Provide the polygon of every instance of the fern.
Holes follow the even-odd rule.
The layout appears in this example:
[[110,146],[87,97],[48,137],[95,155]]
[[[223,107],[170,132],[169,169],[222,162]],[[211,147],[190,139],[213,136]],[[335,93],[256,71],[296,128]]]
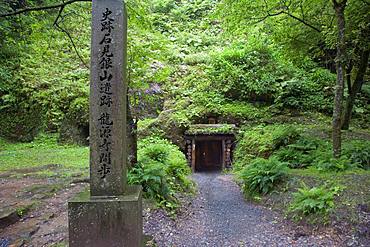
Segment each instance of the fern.
[[257,158],[248,166],[247,166],[239,172],[239,176],[243,181],[243,188],[245,193],[250,195],[257,194],[266,194],[273,190],[274,186],[283,180],[286,175],[286,164],[279,161],[275,158],[265,159],[261,158]]
[[312,215],[318,215],[327,216],[331,212],[335,205],[334,201],[334,197],[340,193],[341,188],[337,186],[328,188],[324,184],[324,186],[309,188],[304,183],[302,188],[298,189],[299,192],[293,193],[293,201],[289,207],[288,212],[293,212],[293,219],[301,219],[305,216]]

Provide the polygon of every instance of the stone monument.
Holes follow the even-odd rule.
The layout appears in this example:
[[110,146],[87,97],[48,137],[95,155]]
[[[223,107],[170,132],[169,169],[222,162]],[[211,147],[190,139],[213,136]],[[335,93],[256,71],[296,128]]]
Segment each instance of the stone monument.
[[124,0],[92,0],[92,36],[91,59],[90,104],[90,193],[83,193],[72,200],[68,202],[69,220],[69,247],[76,247],[109,247],[133,247],[142,246],[142,196],[140,187],[132,187],[127,185],[127,178],[126,107],[127,78],[126,71],[127,49],[127,14]]

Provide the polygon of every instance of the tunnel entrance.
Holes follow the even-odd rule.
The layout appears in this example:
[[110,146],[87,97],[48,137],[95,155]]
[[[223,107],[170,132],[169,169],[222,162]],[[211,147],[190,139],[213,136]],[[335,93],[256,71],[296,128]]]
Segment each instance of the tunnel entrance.
[[195,125],[191,125],[188,131],[185,132],[186,149],[185,152],[189,165],[192,169],[193,172],[214,171],[220,171],[226,168],[231,168],[232,165],[233,151],[235,147],[235,134],[234,136],[235,125],[227,124],[199,124]]
[[195,158],[196,162],[195,167],[195,171],[199,172],[204,171],[214,171],[221,170],[222,168],[223,161],[222,146],[222,141],[212,140],[208,141],[196,141],[196,156]]

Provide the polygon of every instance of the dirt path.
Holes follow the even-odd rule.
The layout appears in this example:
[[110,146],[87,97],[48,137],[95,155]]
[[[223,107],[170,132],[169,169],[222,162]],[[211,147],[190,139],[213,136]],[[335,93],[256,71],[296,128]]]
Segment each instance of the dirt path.
[[[279,216],[267,209],[245,202],[239,188],[233,181],[231,175],[209,174],[194,174],[193,179],[198,185],[199,192],[195,198],[185,200],[184,211],[174,220],[170,219],[163,210],[149,210],[144,207],[144,233],[153,236],[158,246],[195,247],[210,246],[214,247],[251,246],[255,247],[266,246],[341,246],[330,240],[330,236],[322,235],[311,236],[303,234],[288,224]],[[0,207],[18,207],[24,204],[36,204],[20,221],[0,230],[0,247],[20,247],[66,246],[68,240],[68,233],[67,200],[86,187],[88,184],[71,184],[56,180],[24,178],[20,179],[6,178],[0,178]]]
[[77,193],[86,188],[87,184],[70,184],[63,180],[51,179],[46,178],[42,179],[28,178],[0,178],[0,211],[5,208],[21,208],[25,206],[30,207],[29,211],[17,222],[8,226],[2,230],[0,227],[0,247],[37,247],[52,246],[59,243],[63,246],[66,241],[68,236],[67,211],[67,201]]
[[184,246],[189,247],[212,246],[294,246],[340,246],[327,236],[303,236],[299,232],[291,231],[290,225],[285,223],[281,216],[275,214],[269,210],[252,204],[245,201],[239,187],[234,183],[231,175],[211,174],[204,173],[202,174],[194,174],[193,178],[198,185],[199,192],[197,197],[184,215],[180,216],[176,222],[173,222],[166,226],[159,227],[158,222],[150,224],[151,219],[147,220],[151,226],[158,226],[147,229],[148,233],[154,236],[158,246]]

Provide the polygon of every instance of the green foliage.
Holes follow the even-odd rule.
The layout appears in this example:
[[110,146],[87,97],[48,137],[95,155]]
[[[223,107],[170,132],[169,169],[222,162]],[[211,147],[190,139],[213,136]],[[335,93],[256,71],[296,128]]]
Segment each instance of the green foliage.
[[357,168],[358,164],[351,161],[350,158],[343,154],[340,158],[335,159],[332,155],[332,151],[331,144],[328,142],[322,142],[319,147],[315,150],[313,150],[310,154],[312,162],[312,165],[321,171],[332,171],[339,172]]
[[22,142],[32,141],[37,134],[39,130],[42,123],[43,118],[40,107],[37,103],[34,106],[23,100],[22,105],[27,104],[23,109],[20,105],[4,110],[0,110],[0,114],[2,117],[0,120],[0,136],[4,136],[11,140],[18,141],[24,141]]
[[187,134],[193,135],[202,134],[233,134],[235,131],[235,127],[234,125],[226,124],[221,124],[209,126],[207,123],[206,125],[200,124],[196,125],[190,125],[190,127],[187,131]]
[[89,102],[87,93],[82,95],[82,97],[75,98],[71,103],[69,107],[69,111],[66,114],[66,118],[75,120],[74,122],[78,125],[88,125],[89,121]]
[[[18,122],[18,127],[13,129],[33,129],[36,134],[38,129],[45,129],[54,131],[58,129],[64,116],[69,110],[76,99],[83,97],[87,98],[88,93],[87,89],[89,73],[71,47],[69,39],[62,33],[51,27],[55,18],[52,14],[41,11],[28,15],[20,16],[18,24],[22,27],[27,27],[27,32],[22,34],[24,40],[19,40],[13,45],[13,49],[17,51],[16,59],[8,54],[2,60],[9,63],[0,63],[0,68],[11,71],[11,78],[0,83],[0,100],[3,114],[13,115],[13,122]],[[77,32],[80,38],[76,41],[76,45],[88,44],[90,29],[83,26],[89,22],[89,4],[81,4],[73,7],[69,6],[64,11],[70,13],[60,25],[71,33],[73,38]],[[89,46],[87,45],[78,49],[83,59],[88,62]],[[10,123],[9,119],[1,119],[0,124],[3,128]],[[0,133],[3,137],[13,137],[12,133]],[[13,133],[22,139],[22,131]],[[35,134],[26,139],[31,141]],[[23,21],[29,21],[28,25]]]
[[189,192],[192,188],[192,184],[187,177],[190,173],[190,169],[184,156],[177,147],[165,140],[157,138],[147,138],[139,142],[138,157],[138,164],[130,170],[128,177],[130,184],[141,184],[145,193],[144,195],[148,198],[155,200],[159,206],[166,208],[173,211],[178,205],[178,200],[175,195],[180,192]]
[[190,30],[197,25],[193,20],[198,20],[202,18],[206,18],[209,13],[215,6],[218,0],[186,0],[182,1],[168,0],[163,1],[161,0],[155,0],[151,2],[151,9],[154,14],[153,16],[154,20],[154,25],[158,28],[163,32],[167,32],[172,33],[174,28],[180,29],[181,30],[186,29]]
[[[287,107],[302,110],[316,110],[328,112],[332,110],[334,77],[329,71],[335,72],[336,45],[337,41],[337,23],[332,21],[335,14],[332,2],[318,0],[308,1],[297,0],[293,1],[284,1],[270,0],[262,1],[242,0],[238,1],[230,0],[221,0],[217,10],[218,15],[227,31],[240,39],[246,37],[250,39],[257,35],[261,37],[268,36],[270,44],[273,44],[297,66],[304,71],[294,70],[294,74],[285,79],[281,86],[282,91],[277,94],[275,103],[281,104],[281,107]],[[370,16],[368,3],[364,1],[349,1],[346,6],[345,16],[346,22],[346,38],[347,42],[346,49],[346,61],[351,61],[354,66],[351,78],[355,78],[362,52],[369,48],[369,35],[365,34],[369,32],[370,26],[368,20]],[[356,102],[359,107],[359,116],[365,113],[367,99]],[[315,71],[318,66],[329,70],[319,69],[319,76]],[[319,81],[314,78],[319,77]]]
[[276,150],[283,146],[286,146],[290,144],[295,142],[298,138],[299,134],[298,130],[294,127],[289,125],[271,125],[265,126],[261,125],[256,127],[250,128],[244,128],[244,131],[241,132],[238,137],[238,144],[235,153],[235,164],[237,170],[249,163],[251,158],[256,157],[262,157],[267,158]]
[[324,69],[315,69],[309,72],[300,71],[302,74],[290,80],[283,82],[279,85],[279,92],[275,101],[276,105],[282,108],[287,107],[292,109],[307,110],[317,109],[318,111],[331,112],[333,99],[333,88],[335,81],[335,75]]
[[287,163],[289,167],[294,169],[299,168],[304,168],[313,167],[322,172],[343,172],[349,170],[354,170],[358,168],[369,169],[369,141],[360,140],[354,141],[345,141],[343,145],[343,153],[341,157],[337,159],[333,159],[331,144],[329,141],[320,139],[316,137],[310,136],[311,134],[305,133],[305,129],[301,127],[297,128],[290,125],[275,124],[275,125],[262,126],[262,125],[251,128],[243,128],[238,137],[238,142],[235,153],[233,166],[235,171],[238,172],[259,157],[267,158],[272,156],[281,162]]
[[310,188],[304,184],[302,188],[298,189],[298,192],[293,193],[293,201],[290,206],[288,211],[293,213],[293,218],[297,219],[301,219],[305,216],[312,215],[318,215],[326,217],[333,209],[335,205],[334,202],[334,197],[338,195],[341,190],[341,188],[337,186],[328,188],[327,186],[323,186]]
[[249,101],[273,102],[276,91],[276,83],[279,78],[289,77],[289,73],[279,64],[273,56],[273,50],[266,45],[262,45],[254,44],[252,47],[239,47],[226,49],[221,53],[214,56],[212,63],[213,69],[211,73],[212,76],[217,88],[227,97],[231,99]]
[[[75,3],[65,8],[59,25],[70,34],[76,46],[77,54],[68,37],[53,25],[57,11],[38,11],[12,18],[0,19],[0,35],[6,39],[0,41],[0,73],[2,80],[0,84],[0,114],[10,116],[0,120],[1,131],[0,135],[13,139],[32,140],[39,128],[48,131],[59,131],[62,124],[67,123],[75,128],[87,125],[88,119],[89,70],[90,41],[91,3]],[[166,51],[168,42],[159,34],[154,32],[145,24],[148,20],[146,10],[147,2],[143,1],[127,0],[130,23],[129,30],[129,70],[130,88],[134,92],[147,89],[149,82],[161,83],[166,80],[170,72],[166,65],[158,61],[169,54]],[[141,98],[131,94],[137,100],[132,102],[133,106],[139,108]],[[28,1],[26,6],[42,5],[47,3]],[[10,11],[6,4],[0,4],[0,12]],[[146,99],[151,97],[143,93],[142,95]],[[154,66],[150,66],[157,62]]]
[[296,142],[280,149],[276,152],[274,154],[280,161],[287,162],[291,168],[303,168],[311,165],[316,156],[313,155],[313,151],[318,149],[319,146],[323,144],[323,142],[317,139],[306,136],[301,136]]
[[266,194],[273,190],[274,186],[282,181],[286,175],[286,164],[279,161],[274,157],[268,159],[258,158],[252,161],[249,165],[244,167],[238,174],[239,178],[243,180],[243,188],[244,192],[248,195],[261,194]]
[[151,7],[153,12],[161,13],[164,14],[168,13],[173,9],[176,7],[177,7],[176,2],[175,0],[154,0],[156,1],[151,1]]
[[370,141],[351,141],[353,142],[345,143],[344,146],[343,155],[347,156],[348,157],[352,163],[356,163],[361,168],[369,170],[370,168]]
[[237,119],[237,122],[249,121],[254,120],[258,121],[262,119],[267,119],[271,117],[270,113],[267,108],[266,108],[248,103],[244,102],[235,101],[233,102],[223,104],[219,107],[220,111],[219,114],[223,116],[226,119],[231,122],[233,122]]
[[331,154],[331,151],[327,154],[320,153],[322,155],[317,157],[314,162],[316,163],[315,166],[316,166],[318,170],[325,171],[344,171],[350,169],[356,168],[358,164],[353,164],[350,159],[344,156],[342,156],[339,158],[333,158]]
[[310,166],[314,166],[319,170],[328,172],[332,171],[339,172],[357,168],[369,169],[370,152],[369,147],[369,141],[350,141],[344,142],[343,149],[343,153],[341,157],[337,159],[332,158],[332,152],[331,145],[329,142],[312,137],[310,137],[305,134],[300,137],[297,141],[274,152],[273,156],[277,157],[280,161],[287,162],[291,168],[305,168]]
[[157,120],[152,118],[151,118],[148,118],[140,120],[138,122],[138,128],[139,132],[141,130],[143,130],[147,128],[151,125]]
[[326,70],[320,69],[305,70],[294,66],[290,60],[283,56],[280,50],[272,45],[259,40],[251,39],[247,46],[232,46],[213,56],[211,74],[212,79],[216,84],[217,89],[230,99],[252,102],[260,102],[270,104],[274,103],[277,107],[304,110],[308,110],[315,109],[323,111],[330,112],[332,107],[333,95],[333,86],[335,82],[335,76]]
[[210,58],[209,54],[204,52],[199,52],[201,53],[190,54],[185,56],[184,58],[184,62],[188,65],[209,64],[208,63],[210,62]]
[[304,153],[293,148],[291,148],[287,147],[289,148],[284,148],[276,152],[274,155],[278,160],[283,161],[288,163],[290,168],[302,168],[308,166],[307,162],[306,162],[308,157]]
[[18,207],[16,210],[17,214],[20,218],[22,218],[29,212],[31,208],[35,206],[35,203],[31,204],[30,204]]

